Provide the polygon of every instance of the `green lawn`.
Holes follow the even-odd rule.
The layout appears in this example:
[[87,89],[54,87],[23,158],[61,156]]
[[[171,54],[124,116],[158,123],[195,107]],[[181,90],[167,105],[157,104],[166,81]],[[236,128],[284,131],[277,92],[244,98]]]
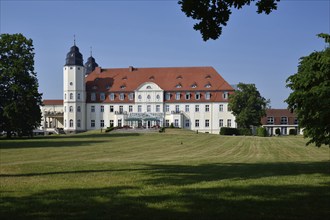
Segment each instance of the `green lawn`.
[[54,136],[20,140],[8,140],[0,139],[0,158],[1,162],[0,173],[0,219],[130,219],[327,219],[330,215],[330,147],[305,146],[306,141],[301,137],[273,137],[269,138],[249,137],[231,137],[191,132],[173,129],[169,129],[164,133],[131,133],[123,134],[117,133],[107,134],[96,132],[67,136]]

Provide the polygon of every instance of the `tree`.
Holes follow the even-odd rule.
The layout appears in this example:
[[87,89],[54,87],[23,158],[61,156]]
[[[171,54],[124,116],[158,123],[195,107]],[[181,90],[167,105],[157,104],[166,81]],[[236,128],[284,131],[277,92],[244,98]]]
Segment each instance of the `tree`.
[[[227,25],[231,12],[231,8],[241,9],[243,6],[248,5],[256,0],[181,0],[177,3],[181,5],[181,10],[185,13],[187,17],[191,17],[196,20],[200,21],[194,25],[194,29],[201,32],[204,41],[211,39],[216,40],[222,33],[222,27]],[[268,14],[277,9],[277,3],[281,0],[258,0],[256,3],[257,8],[257,13],[263,13]]]
[[20,136],[27,135],[32,135],[32,130],[36,128],[40,125],[41,117],[41,111],[39,106],[41,105],[41,95],[38,91],[38,83],[34,69],[34,57],[32,39],[27,39],[21,34],[1,34],[0,37],[0,113],[0,131],[7,131],[7,137],[11,137],[13,131]]
[[330,146],[330,45],[329,47],[330,39],[330,34],[320,34],[317,36],[324,38],[326,43],[329,43],[323,51],[316,51],[305,57],[300,58],[298,69],[298,72],[287,79],[287,85],[292,91],[286,101],[288,103],[289,109],[293,110],[297,115],[300,127],[304,129],[304,136],[310,138],[307,144],[314,143],[319,147],[323,144]]
[[261,125],[261,118],[266,115],[266,108],[270,101],[261,96],[254,84],[249,84],[239,83],[237,87],[238,87],[234,94],[230,95],[229,100],[229,106],[233,114],[236,118],[236,122],[239,128],[250,128],[250,126],[257,126]]

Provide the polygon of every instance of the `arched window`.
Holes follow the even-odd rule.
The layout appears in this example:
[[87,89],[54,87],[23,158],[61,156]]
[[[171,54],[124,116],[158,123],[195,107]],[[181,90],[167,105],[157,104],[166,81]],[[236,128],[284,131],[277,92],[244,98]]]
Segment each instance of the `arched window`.
[[77,106],[77,112],[81,112],[81,107],[79,106]]
[[80,128],[81,126],[81,120],[79,118],[77,121],[77,127]]
[[66,100],[66,92],[64,95],[64,99]]
[[69,112],[73,112],[73,106],[70,106],[69,108]]
[[70,93],[70,100],[73,99],[73,93]]
[[69,122],[69,127],[73,127],[73,121],[72,118]]
[[80,93],[77,94],[77,99],[80,100]]

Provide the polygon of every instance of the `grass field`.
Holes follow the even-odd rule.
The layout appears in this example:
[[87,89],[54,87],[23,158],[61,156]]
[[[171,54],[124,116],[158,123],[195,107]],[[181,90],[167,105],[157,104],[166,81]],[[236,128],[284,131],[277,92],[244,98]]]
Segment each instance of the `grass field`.
[[327,219],[330,215],[330,151],[328,147],[305,146],[306,141],[301,137],[273,137],[269,138],[249,137],[230,137],[170,129],[163,133],[116,133],[108,134],[92,132],[78,135],[42,137],[22,140],[8,140],[0,139],[0,158],[1,162],[0,173],[0,219],[158,219]]

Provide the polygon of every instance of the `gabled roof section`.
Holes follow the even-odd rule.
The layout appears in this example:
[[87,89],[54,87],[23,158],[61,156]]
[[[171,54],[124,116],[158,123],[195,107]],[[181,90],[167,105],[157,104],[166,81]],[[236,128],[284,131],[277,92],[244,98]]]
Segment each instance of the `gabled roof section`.
[[[208,90],[213,91],[217,90],[230,91],[234,90],[217,72],[213,67],[174,67],[152,68],[120,68],[102,69],[98,67],[86,77],[86,90],[91,92],[93,86],[97,86],[99,92],[135,91],[142,83],[150,81],[150,78],[162,89],[166,91],[203,91]],[[212,87],[206,88],[204,85],[211,83]],[[195,89],[190,86],[194,84],[198,84]],[[125,89],[121,88],[123,84],[125,84]],[[177,88],[177,84],[181,84],[181,87]],[[98,78],[103,80],[94,80]]]
[[63,100],[43,100],[43,105],[63,105]]

